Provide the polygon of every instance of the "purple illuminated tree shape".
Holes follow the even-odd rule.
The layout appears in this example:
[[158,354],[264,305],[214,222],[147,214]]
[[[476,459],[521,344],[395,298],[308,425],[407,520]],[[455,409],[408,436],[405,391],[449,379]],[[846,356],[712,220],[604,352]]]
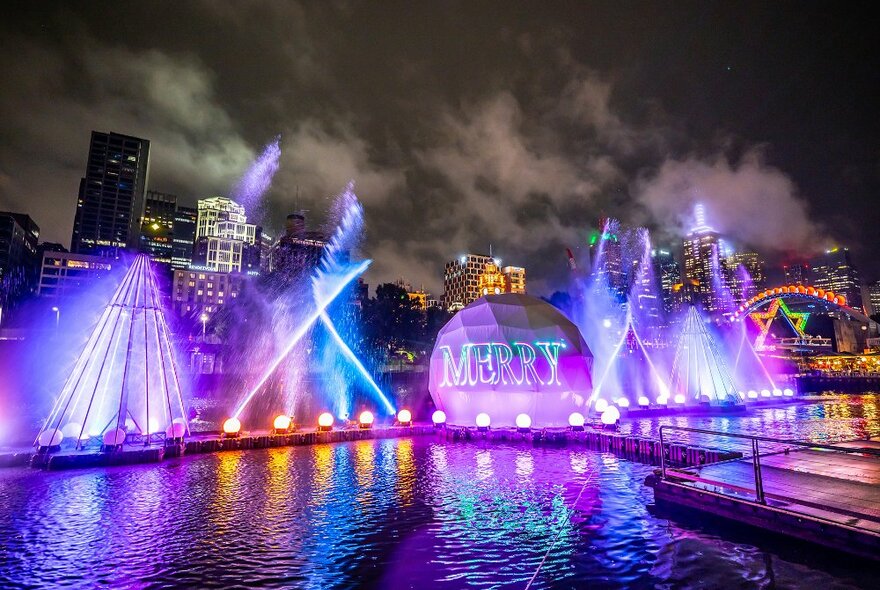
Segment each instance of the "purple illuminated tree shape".
[[113,446],[136,441],[146,444],[165,438],[182,438],[188,431],[177,370],[168,329],[160,303],[160,294],[147,257],[139,254],[134,261],[104,311],[74,366],[36,442],[41,447],[54,447],[65,439],[73,441],[75,447],[79,448],[94,440]]

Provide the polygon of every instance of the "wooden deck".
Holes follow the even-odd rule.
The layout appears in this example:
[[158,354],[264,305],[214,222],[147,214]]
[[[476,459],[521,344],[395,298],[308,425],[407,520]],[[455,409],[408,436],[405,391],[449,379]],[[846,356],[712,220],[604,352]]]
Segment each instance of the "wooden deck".
[[[873,558],[880,559],[880,457],[875,455],[855,454],[813,449],[802,449],[761,455],[760,461],[765,503],[756,502],[755,473],[752,457],[697,467],[667,469],[667,480],[655,476],[650,483],[654,488],[656,499],[745,521],[765,529],[790,535],[827,545],[816,532],[834,529],[844,538],[859,538],[855,553],[871,556],[864,547],[875,548]],[[880,441],[854,441],[836,445],[851,448],[880,450]],[[783,519],[786,525],[776,528],[784,514],[793,518]],[[707,493],[716,498],[710,501],[699,492]],[[798,535],[798,527],[810,530]],[[718,501],[720,497],[732,502]]]

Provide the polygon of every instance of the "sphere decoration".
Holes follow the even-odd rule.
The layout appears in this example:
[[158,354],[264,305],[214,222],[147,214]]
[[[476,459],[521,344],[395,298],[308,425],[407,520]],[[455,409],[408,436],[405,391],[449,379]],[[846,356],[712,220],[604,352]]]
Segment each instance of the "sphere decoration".
[[323,412],[318,418],[318,423],[319,427],[326,428],[331,428],[334,422],[334,416],[328,412]]
[[121,428],[107,430],[103,435],[102,440],[103,444],[109,446],[117,446],[124,443],[126,436],[126,431]]
[[485,295],[459,312],[440,331],[431,356],[429,390],[437,408],[445,412],[448,423],[456,425],[473,425],[475,416],[484,413],[490,415],[493,427],[516,427],[516,416],[527,413],[536,427],[566,427],[572,412],[586,413],[592,388],[591,373],[592,355],[578,328],[552,305],[536,298],[520,294]]
[[273,422],[273,428],[280,431],[289,430],[291,423],[291,418],[285,414],[281,414],[276,417]]
[[231,435],[239,433],[241,426],[241,422],[236,418],[229,418],[224,422],[223,427],[223,432],[228,435]]

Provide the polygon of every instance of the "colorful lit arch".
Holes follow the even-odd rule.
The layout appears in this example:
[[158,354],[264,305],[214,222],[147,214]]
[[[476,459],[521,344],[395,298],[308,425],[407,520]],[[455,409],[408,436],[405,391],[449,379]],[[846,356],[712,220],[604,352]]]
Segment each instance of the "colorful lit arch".
[[842,308],[850,315],[862,316],[859,312],[848,307],[846,297],[842,295],[813,286],[797,285],[790,285],[765,290],[751,298],[743,304],[734,312],[732,319],[737,320],[757,310],[777,298],[798,299],[808,299],[822,302],[826,304]]
[[739,321],[748,316],[758,328],[759,332],[754,344],[756,350],[762,350],[774,319],[781,315],[799,338],[803,339],[807,336],[804,331],[810,312],[793,312],[785,302],[804,300],[820,303],[829,308],[835,308],[860,321],[869,322],[869,318],[860,311],[849,307],[845,296],[813,286],[799,285],[790,285],[765,290],[752,297],[738,308],[731,317],[731,321]]

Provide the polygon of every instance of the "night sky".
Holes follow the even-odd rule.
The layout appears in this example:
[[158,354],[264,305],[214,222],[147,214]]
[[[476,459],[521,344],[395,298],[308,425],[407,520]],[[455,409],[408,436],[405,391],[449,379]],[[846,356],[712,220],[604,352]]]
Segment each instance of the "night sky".
[[368,231],[362,253],[375,260],[369,283],[404,278],[442,294],[442,264],[464,252],[493,250],[504,262],[526,266],[532,292],[543,295],[565,284],[565,247],[581,248],[602,214],[652,228],[658,244],[676,244],[696,199],[705,202],[709,221],[741,248],[756,248],[774,265],[836,244],[851,247],[866,279],[880,278],[878,239],[880,173],[877,29],[862,9],[829,3],[736,2],[529,2],[205,2],[30,3],[7,9],[0,25],[0,208],[29,213],[43,229],[42,239],[69,244],[79,179],[84,173],[90,130],[116,131],[152,140],[149,188],[177,194],[185,205],[214,194],[226,194],[262,146],[281,133],[283,154],[263,226],[276,231],[296,204],[309,210],[315,224],[322,222],[331,196],[353,178],[367,212]]

